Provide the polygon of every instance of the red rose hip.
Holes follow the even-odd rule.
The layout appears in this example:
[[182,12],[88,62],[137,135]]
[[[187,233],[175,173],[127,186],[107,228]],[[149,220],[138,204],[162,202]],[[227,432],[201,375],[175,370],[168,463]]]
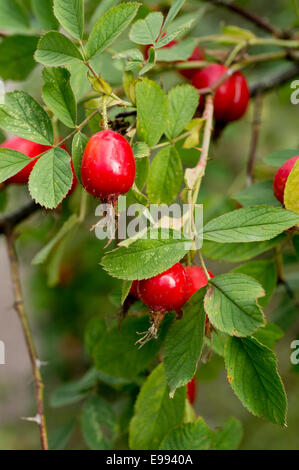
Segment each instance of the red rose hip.
[[195,400],[196,396],[197,386],[197,384],[195,380],[195,377],[193,377],[193,378],[187,385],[187,397],[190,404],[193,404]]
[[274,194],[278,201],[282,204],[284,204],[284,194],[286,183],[290,173],[299,157],[299,155],[291,158],[284,163],[278,170],[274,178],[273,187]]
[[124,137],[118,133],[110,130],[104,130],[92,136],[85,149],[82,160],[81,173],[82,183],[86,190],[95,197],[105,200],[109,200],[114,198],[129,191],[133,184],[135,177],[136,169],[134,156],[130,145]]
[[163,312],[175,310],[175,311],[179,312],[186,300],[186,290],[187,286],[186,273],[184,268],[181,263],[177,263],[166,271],[152,278],[140,281],[138,284],[138,290],[139,298],[153,311],[159,311]]
[[[202,50],[200,47],[196,46],[193,51],[191,56],[186,60],[189,62],[196,61],[200,61],[204,60],[204,55]],[[199,69],[197,68],[193,68],[191,69],[186,69],[180,70],[180,74],[186,78],[190,80],[192,80],[193,76],[197,73]]]
[[[202,267],[193,265],[195,266],[189,266],[185,267],[186,274],[187,278],[187,282],[186,299],[187,300],[197,291],[208,284],[208,280],[207,279],[204,271]],[[215,277],[214,276],[209,270],[208,272],[211,278]]]
[[[246,79],[240,72],[235,72],[216,89],[214,100],[214,114],[215,120],[222,123],[226,123],[240,119],[245,113],[249,103],[250,95]],[[192,84],[198,89],[209,87],[213,86],[228,70],[228,68],[220,64],[212,64],[198,71],[193,77]]]

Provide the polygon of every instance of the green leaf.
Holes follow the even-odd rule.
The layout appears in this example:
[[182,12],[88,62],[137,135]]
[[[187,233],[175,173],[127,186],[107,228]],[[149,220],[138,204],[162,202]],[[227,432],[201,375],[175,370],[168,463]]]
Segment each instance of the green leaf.
[[32,160],[32,159],[25,155],[17,151],[9,149],[0,148],[0,184],[16,174],[28,165]]
[[260,206],[254,206],[233,211],[225,214],[209,222],[204,226],[203,233],[204,239],[222,243],[251,242],[268,240],[275,237],[282,232],[295,225],[299,220],[299,216],[294,213],[278,207]]
[[273,181],[263,181],[258,183],[254,184],[234,195],[232,197],[236,200],[243,206],[245,207],[257,205],[263,205],[280,206],[280,204],[275,197],[273,193]]
[[197,43],[196,39],[192,38],[188,38],[169,48],[164,48],[156,50],[156,60],[159,61],[173,62],[178,61],[186,61],[191,55]]
[[123,322],[120,331],[117,325],[103,335],[93,350],[95,365],[99,371],[116,377],[129,378],[134,378],[141,372],[146,370],[160,349],[170,322],[172,318],[171,314],[166,316],[161,327],[158,340],[152,340],[139,349],[135,344],[139,337],[137,332],[141,333],[147,330],[151,326],[148,315],[137,318],[129,318]]
[[62,407],[76,403],[82,400],[91,390],[94,386],[97,378],[97,373],[95,369],[90,369],[80,380],[66,383],[57,388],[51,396],[51,400],[50,401],[51,407],[57,408]]
[[36,202],[45,207],[51,209],[57,207],[66,195],[72,186],[73,176],[71,168],[71,162],[69,154],[64,150],[60,148],[53,148],[41,157],[34,167],[30,175],[29,182],[29,190],[32,197]]
[[49,66],[59,66],[69,64],[80,61],[83,61],[83,58],[79,50],[73,42],[65,36],[59,32],[52,31],[45,34],[40,40],[38,44],[38,47],[35,53],[35,57],[36,61],[44,65]]
[[226,25],[222,27],[222,34],[238,38],[241,41],[247,41],[256,37],[253,33],[253,32],[247,29],[241,28],[237,26],[233,25]]
[[36,254],[32,262],[33,265],[43,264],[48,258],[52,251],[70,232],[78,223],[78,218],[76,214],[72,214],[64,223],[52,240]]
[[257,299],[265,294],[261,285],[252,278],[244,274],[224,274],[209,280],[210,285],[205,298],[205,309],[213,326],[223,332],[237,336],[248,336],[258,330],[264,323],[264,319],[262,311],[257,302]]
[[38,38],[34,36],[30,36],[14,35],[15,36],[10,36],[3,39],[0,44],[0,77],[5,80],[9,80],[24,81],[35,67],[36,63],[33,58],[33,55],[36,49]]
[[140,191],[143,189],[147,180],[149,171],[149,159],[148,157],[145,157],[141,158],[135,158],[136,168],[135,184]]
[[134,143],[133,147],[132,147],[135,158],[141,159],[140,158],[148,157],[150,154],[150,150],[146,143],[142,142],[137,142],[135,143]]
[[163,22],[163,16],[161,12],[154,12],[149,14],[143,19],[138,20],[132,25],[129,36],[131,41],[135,43],[145,45],[149,44],[150,45],[154,44],[156,40],[159,36]]
[[165,35],[165,36],[161,35],[155,45],[155,48],[159,48],[164,47],[180,35],[185,31],[191,27],[194,22],[195,18],[187,19],[186,23],[181,24],[176,28],[171,28]]
[[81,182],[81,167],[83,155],[86,146],[88,141],[88,137],[84,134],[80,132],[79,132],[75,134],[72,144],[72,158],[74,169],[75,174],[78,180]]
[[17,0],[0,0],[0,28],[6,30],[19,31],[23,31],[29,28],[29,20],[25,10],[19,3]]
[[165,132],[167,136],[170,140],[180,135],[181,133],[192,118],[198,106],[199,96],[195,88],[190,85],[186,84],[187,85],[181,85],[176,87],[171,90],[168,96],[168,115],[167,124]]
[[285,162],[294,156],[297,156],[299,153],[298,148],[297,150],[293,149],[285,149],[287,150],[282,150],[274,152],[269,155],[264,159],[265,163],[266,163],[271,166],[278,167],[282,166]]
[[284,336],[284,333],[282,329],[274,323],[267,323],[266,326],[260,329],[253,335],[255,339],[270,349],[274,349],[276,342]]
[[163,439],[172,427],[178,425],[182,422],[184,414],[186,390],[180,388],[173,399],[169,398],[167,381],[165,379],[163,364],[159,364],[152,372],[143,385],[137,399],[135,406],[135,412],[130,424],[129,437],[129,445],[131,449],[138,450],[145,450],[158,449]]
[[130,3],[122,3],[119,5],[112,8],[100,18],[91,31],[87,45],[86,51],[87,59],[94,57],[102,52],[114,42],[121,33],[125,30],[136,15],[140,4],[134,2]]
[[202,249],[202,253],[209,259],[231,262],[240,262],[245,261],[259,255],[264,252],[268,251],[280,243],[285,239],[285,234],[282,234],[277,237],[271,240],[262,242],[240,243],[226,243],[226,244],[209,241],[204,241]]
[[40,104],[29,95],[22,91],[14,91],[5,95],[5,104],[0,105],[0,126],[9,133],[16,135],[43,145],[53,145],[53,128],[49,117]]
[[[176,239],[175,236],[181,235],[176,232],[169,229],[169,238],[162,238],[167,234],[164,230],[159,229],[158,231],[152,230],[153,237],[150,239],[140,239],[131,244],[128,248],[122,247],[116,249],[106,254],[101,260],[101,264],[106,271],[113,277],[126,280],[139,280],[149,278],[161,273],[173,266],[177,262],[183,258],[189,248],[185,238]],[[153,238],[157,235],[156,239]]]
[[239,420],[231,416],[225,423],[222,428],[215,432],[215,450],[236,450],[239,446],[242,439],[243,433],[242,426]]
[[170,397],[172,398],[177,388],[187,384],[194,377],[203,346],[205,323],[205,314],[203,305],[203,301],[206,289],[199,289],[189,300],[183,307],[183,318],[172,325],[167,335],[166,339],[164,357],[165,376],[170,389]]
[[58,29],[59,25],[57,20],[54,15],[53,8],[53,0],[31,0],[32,7],[34,15],[36,16],[40,24],[44,30],[54,30]]
[[55,429],[55,430],[51,431],[49,437],[49,448],[52,450],[64,450],[68,442],[72,435],[76,425],[76,421],[75,419],[71,419],[71,420]]
[[45,83],[42,90],[43,100],[51,111],[68,127],[73,128],[76,126],[77,114],[77,109],[76,100],[70,84],[70,72],[63,68],[45,68],[43,71],[43,78]]
[[97,344],[103,336],[107,330],[106,324],[104,319],[99,317],[94,317],[88,322],[84,335],[84,343],[89,355],[92,356],[94,352],[94,350]]
[[151,147],[157,144],[165,130],[167,115],[167,98],[164,92],[156,82],[155,82],[146,78],[136,84],[137,116],[137,132],[140,139],[143,140]]
[[84,25],[84,0],[54,0],[54,11],[55,15],[63,27],[70,35],[79,40],[83,39]]
[[213,449],[214,439],[213,432],[209,428],[203,419],[200,417],[194,422],[180,425],[173,429],[169,433],[163,440],[160,447],[161,450],[209,450]]
[[253,415],[262,417],[280,425],[286,425],[286,407],[287,409],[286,397],[283,385],[277,370],[277,361],[273,352],[253,338],[234,338],[230,337],[227,341],[225,348],[225,361],[229,383],[236,394],[243,404]]
[[151,203],[158,204],[170,204],[175,201],[180,190],[183,178],[183,170],[180,157],[174,146],[168,146],[159,151],[153,160],[150,167],[147,188],[147,192]]
[[258,281],[263,287],[265,292],[265,296],[259,300],[259,304],[263,307],[267,305],[271,298],[276,286],[277,282],[277,269],[276,265],[273,261],[267,260],[258,260],[256,261],[252,261],[237,267],[232,270],[232,272],[237,273],[242,273],[252,277]]
[[117,418],[112,408],[106,400],[98,396],[94,396],[87,400],[83,407],[81,418],[82,431],[84,439],[89,448],[93,450],[108,450],[112,448],[112,441],[117,437],[118,429]]
[[175,0],[173,3],[173,4],[169,10],[164,22],[163,26],[163,30],[166,30],[167,26],[173,21],[184,4],[185,2],[185,0]]

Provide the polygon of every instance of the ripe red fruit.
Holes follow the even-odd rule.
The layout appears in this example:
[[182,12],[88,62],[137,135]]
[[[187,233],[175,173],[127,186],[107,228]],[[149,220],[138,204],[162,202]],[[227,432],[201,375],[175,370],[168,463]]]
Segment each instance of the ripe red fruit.
[[159,311],[163,312],[175,310],[175,311],[179,312],[186,300],[186,290],[187,286],[186,273],[184,267],[179,263],[177,263],[166,271],[152,278],[140,281],[138,284],[138,290],[139,298],[153,311]]
[[193,377],[193,378],[187,385],[187,397],[190,404],[193,404],[195,400],[196,396],[197,386],[197,384],[195,380],[195,377]]
[[[190,61],[200,61],[204,59],[204,55],[203,51],[200,47],[196,46],[193,51],[191,56],[187,59],[188,63]],[[180,70],[180,74],[186,78],[190,80],[192,80],[193,76],[198,72],[198,69],[196,68],[192,69],[188,69]]]
[[121,194],[128,192],[134,181],[136,170],[135,160],[131,147],[125,138],[118,133],[110,130],[104,130],[92,136],[87,145],[84,152],[82,161],[81,172],[82,183],[86,190],[88,192],[94,196],[106,200],[115,198]]
[[[198,266],[186,266],[185,269],[187,278],[187,282],[186,299],[187,300],[198,290],[208,284],[208,280],[207,279],[204,271],[202,267]],[[209,270],[208,272],[211,278],[215,277],[214,276]]]
[[[6,148],[18,151],[26,155],[31,158],[34,158],[46,151],[51,149],[51,147],[42,145],[19,137],[12,137],[1,144],[0,148]],[[26,184],[28,181],[31,172],[33,168],[37,161],[37,159],[28,164],[28,165],[15,175],[8,179],[5,183],[18,184]]]
[[[250,95],[246,79],[240,72],[236,72],[217,88],[214,99],[214,116],[217,122],[226,123],[240,119],[245,113],[249,103]],[[212,64],[198,71],[193,77],[192,84],[198,89],[209,87],[213,86],[228,69],[224,65],[216,64]]]
[[296,162],[299,158],[299,155],[291,158],[284,163],[278,170],[274,178],[273,187],[275,197],[276,197],[281,204],[284,204],[284,193],[287,180],[292,169]]

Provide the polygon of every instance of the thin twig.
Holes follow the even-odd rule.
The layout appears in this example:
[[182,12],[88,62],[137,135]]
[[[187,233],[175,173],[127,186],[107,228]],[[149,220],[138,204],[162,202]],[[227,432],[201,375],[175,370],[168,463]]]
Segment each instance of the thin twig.
[[17,225],[34,213],[41,209],[41,206],[32,201],[16,211],[4,216],[0,218],[0,234],[4,234],[8,231],[10,231]]
[[265,31],[277,37],[284,37],[285,33],[279,30],[279,29],[272,25],[265,19],[259,16],[232,2],[228,2],[224,0],[205,0],[217,6],[223,7],[232,11],[253,23]]
[[262,94],[259,92],[256,96],[254,109],[254,113],[252,125],[252,135],[251,139],[249,155],[247,167],[247,178],[246,185],[249,186],[251,185],[253,181],[254,169],[256,157],[258,143],[260,127],[261,122],[262,104]]
[[41,446],[43,450],[49,450],[45,417],[44,412],[44,402],[43,391],[44,387],[40,370],[40,363],[38,360],[35,346],[28,320],[25,310],[21,287],[18,263],[14,243],[14,233],[9,229],[6,233],[7,246],[10,264],[14,296],[14,306],[20,320],[25,338],[30,359],[34,378],[35,391],[37,407],[37,413],[36,422],[38,423],[40,432]]

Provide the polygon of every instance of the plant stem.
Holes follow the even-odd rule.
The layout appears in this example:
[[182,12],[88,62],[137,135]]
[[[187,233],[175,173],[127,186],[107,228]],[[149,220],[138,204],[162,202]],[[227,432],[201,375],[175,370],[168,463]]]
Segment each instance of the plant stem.
[[261,122],[262,104],[262,94],[258,93],[256,96],[254,110],[254,115],[252,125],[252,134],[248,161],[247,168],[247,179],[246,183],[247,187],[251,185],[253,181],[254,171],[257,149],[260,127]]
[[76,126],[76,129],[73,131],[57,144],[53,146],[54,148],[60,146],[74,135],[78,132],[80,132],[88,123],[91,119],[99,113],[99,110],[95,110],[88,116],[87,117],[80,125]]
[[34,342],[25,310],[21,287],[18,263],[14,243],[14,235],[12,231],[8,230],[6,233],[7,246],[10,264],[14,296],[15,301],[14,306],[20,320],[25,338],[30,359],[34,378],[36,400],[37,406],[37,420],[40,432],[41,446],[43,450],[49,450],[45,417],[44,412],[44,401],[43,392],[44,386],[40,370],[40,364],[37,357],[36,350]]
[[103,126],[106,131],[108,128],[108,117],[107,113],[106,98],[107,97],[103,96],[102,112],[103,122]]

